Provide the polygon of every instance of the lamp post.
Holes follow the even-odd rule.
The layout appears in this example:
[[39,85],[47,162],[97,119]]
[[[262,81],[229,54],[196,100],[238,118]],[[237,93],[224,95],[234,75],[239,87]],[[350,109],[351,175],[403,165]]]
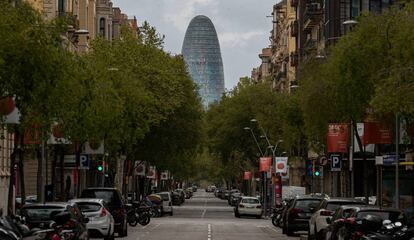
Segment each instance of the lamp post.
[[264,156],[263,152],[260,146],[254,133],[250,127],[245,127],[244,130],[249,131],[250,131],[251,134],[257,146],[262,157]]

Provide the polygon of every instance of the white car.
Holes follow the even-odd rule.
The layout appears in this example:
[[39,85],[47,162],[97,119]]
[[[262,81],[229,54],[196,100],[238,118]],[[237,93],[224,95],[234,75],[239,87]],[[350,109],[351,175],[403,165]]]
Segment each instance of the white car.
[[263,212],[261,203],[260,202],[258,198],[254,197],[244,197],[246,196],[242,197],[241,198],[238,204],[236,205],[235,210],[235,217],[239,217],[243,215],[252,215],[257,217],[255,218],[261,218]]
[[91,237],[102,237],[106,240],[113,240],[114,238],[115,223],[113,217],[107,209],[105,201],[101,199],[95,199],[82,198],[78,199],[73,199],[68,202],[75,202],[78,206],[84,215],[90,219],[86,226]]
[[316,211],[312,215],[309,221],[309,228],[308,239],[325,239],[325,235],[326,229],[329,225],[327,219],[332,216],[335,211],[342,206],[347,205],[363,205],[364,203],[360,201],[355,199],[339,198],[327,198],[322,200],[318,208],[313,210]]
[[161,193],[157,193],[157,195],[160,195],[163,201],[163,206],[162,210],[163,214],[165,213],[169,213],[170,216],[173,216],[173,210],[172,197],[170,192],[159,192]]

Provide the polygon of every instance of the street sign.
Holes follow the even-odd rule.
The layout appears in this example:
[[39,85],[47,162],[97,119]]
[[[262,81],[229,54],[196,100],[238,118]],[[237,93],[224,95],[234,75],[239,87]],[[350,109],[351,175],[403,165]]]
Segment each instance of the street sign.
[[330,156],[331,164],[331,171],[341,171],[342,163],[342,159],[341,155],[337,154],[333,154]]
[[325,156],[321,156],[319,160],[320,161],[320,165],[323,166],[327,165],[328,161],[328,158]]
[[82,169],[89,170],[90,166],[90,162],[89,157],[88,155],[81,155],[80,158],[80,164],[79,169]]

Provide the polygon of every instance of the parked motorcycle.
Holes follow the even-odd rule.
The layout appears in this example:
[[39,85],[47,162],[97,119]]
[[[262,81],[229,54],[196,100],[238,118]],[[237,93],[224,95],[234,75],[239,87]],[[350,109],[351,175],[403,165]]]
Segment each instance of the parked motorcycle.
[[284,208],[282,207],[280,208],[276,208],[272,210],[271,218],[272,220],[272,224],[276,227],[280,226],[280,223],[282,219],[283,210]]
[[21,218],[3,217],[0,220],[0,239],[5,240],[64,240],[66,239],[61,237],[56,233],[57,229],[50,225],[48,229],[34,229],[30,230],[24,223],[24,222]]
[[414,227],[412,227],[404,226],[401,222],[397,222],[393,223],[389,220],[385,220],[384,222],[383,220],[383,227],[378,231],[369,232],[359,238],[359,239],[364,240],[414,240]]
[[150,223],[151,213],[151,208],[146,206],[143,202],[133,202],[132,204],[128,204],[127,207],[127,221],[130,226],[135,227],[138,223],[143,226],[147,225]]

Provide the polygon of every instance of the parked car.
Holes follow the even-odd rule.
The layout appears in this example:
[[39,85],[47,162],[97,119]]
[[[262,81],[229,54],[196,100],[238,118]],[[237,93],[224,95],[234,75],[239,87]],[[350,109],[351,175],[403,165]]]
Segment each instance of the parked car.
[[293,235],[294,232],[299,231],[307,231],[309,227],[309,220],[311,216],[315,210],[319,205],[323,199],[321,197],[303,196],[298,196],[294,198],[294,199],[289,209],[287,210],[282,230],[283,233],[289,236]]
[[83,190],[81,196],[83,198],[94,198],[103,199],[105,202],[109,211],[113,217],[115,221],[115,232],[121,237],[127,236],[128,232],[127,214],[125,204],[126,204],[123,199],[121,194],[118,189],[114,188],[88,188]]
[[198,188],[197,185],[193,185],[192,188],[193,192],[197,192]]
[[263,211],[262,206],[259,200],[255,197],[241,197],[240,201],[239,202],[234,209],[236,218],[237,217],[239,217],[243,215],[249,215],[256,216],[256,218],[261,218]]
[[169,213],[170,216],[173,216],[173,204],[172,197],[170,192],[159,192],[161,193],[157,193],[157,195],[160,195],[163,201],[163,203],[162,214]]
[[193,191],[191,187],[186,189],[185,190],[185,197],[186,199],[190,199],[193,195]]
[[[351,212],[350,216],[343,221],[337,232],[336,237],[330,239],[359,239],[360,236],[362,236],[369,231],[380,230],[382,226],[382,222],[385,220],[389,220],[393,223],[398,222],[405,224],[406,220],[404,213],[399,210],[395,209],[380,209],[379,207],[369,206],[358,206]],[[376,229],[372,229],[372,225],[370,228],[363,224],[361,224],[363,218],[367,217],[369,215],[380,218],[381,220]]]
[[223,188],[219,188],[217,191],[217,196],[215,196],[221,199],[224,199],[225,190]]
[[26,195],[25,203],[22,203],[22,201],[21,197],[16,197],[15,202],[16,200],[16,209],[20,209],[23,205],[28,204],[33,204],[38,202],[37,199],[37,195],[28,195],[27,197]]
[[325,198],[317,208],[315,212],[312,215],[309,221],[309,228],[308,233],[309,239],[315,239],[320,240],[325,239],[325,230],[329,225],[327,222],[327,218],[332,216],[337,209],[342,206],[347,205],[366,205],[362,201],[354,199],[340,198]]
[[172,204],[175,206],[179,206],[183,203],[182,201],[181,194],[175,191],[172,191],[171,194],[172,200]]
[[48,229],[55,216],[61,213],[66,212],[70,214],[69,220],[64,224],[63,229],[66,230],[73,230],[73,240],[88,240],[89,236],[88,231],[86,225],[89,221],[89,219],[83,215],[81,211],[78,207],[76,203],[60,202],[49,203],[41,204],[37,203],[23,206],[21,210],[21,214],[24,218],[27,226],[31,229],[37,228],[44,229]]
[[113,217],[108,210],[105,202],[101,199],[96,199],[78,198],[80,199],[75,199],[68,201],[71,203],[76,203],[84,216],[88,217],[89,221],[86,225],[90,236],[98,238],[103,238],[106,240],[113,240],[115,231],[115,222]]
[[224,192],[223,199],[228,200],[228,199],[230,195],[230,191],[229,190],[225,190]]
[[239,192],[235,193],[233,193],[230,198],[230,205],[232,206],[236,206],[240,200],[242,196],[243,195]]
[[174,190],[180,195],[181,204],[185,202],[185,197],[186,195],[184,190],[182,189],[178,189]]
[[240,191],[236,189],[233,189],[229,191],[229,195],[227,199],[228,200],[228,204],[231,205],[231,201],[232,201],[233,194],[237,193],[241,192]]

